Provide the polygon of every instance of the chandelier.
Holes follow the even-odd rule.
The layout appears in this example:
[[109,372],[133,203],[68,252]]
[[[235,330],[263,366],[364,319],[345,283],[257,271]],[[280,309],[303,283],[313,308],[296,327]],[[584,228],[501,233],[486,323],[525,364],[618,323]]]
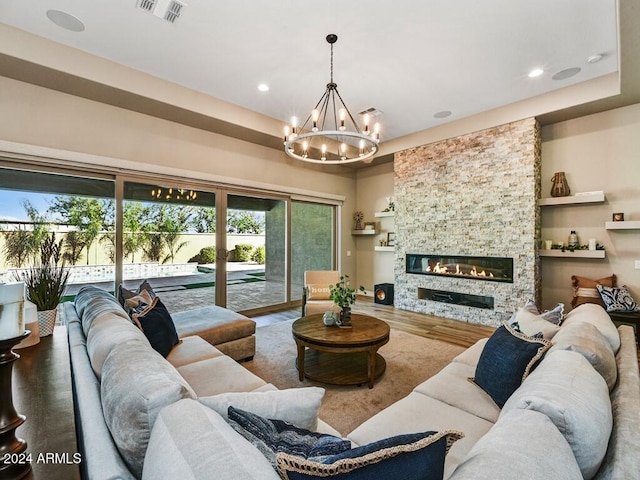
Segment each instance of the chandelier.
[[311,163],[332,164],[343,164],[370,159],[377,153],[380,136],[380,124],[376,123],[370,128],[370,115],[365,114],[363,120],[363,126],[361,130],[341,97],[336,84],[333,80],[333,46],[339,38],[334,34],[330,34],[325,37],[331,48],[330,81],[327,85],[324,93],[310,114],[302,125],[298,126],[297,118],[293,117],[290,124],[284,127],[284,142],[286,154],[293,158]]
[[167,201],[173,201],[171,200],[180,201],[180,200],[187,201],[196,201],[197,194],[195,191],[182,189],[165,188],[164,191],[160,186],[156,189],[151,190],[151,197],[155,199]]

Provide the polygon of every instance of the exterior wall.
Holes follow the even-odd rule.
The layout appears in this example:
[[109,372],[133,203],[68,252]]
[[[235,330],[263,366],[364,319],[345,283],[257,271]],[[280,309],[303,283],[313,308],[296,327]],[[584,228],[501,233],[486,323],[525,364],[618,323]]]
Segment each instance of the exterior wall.
[[[540,181],[540,144],[539,127],[532,118],[396,153],[394,191],[396,203],[395,229],[397,242],[395,264],[395,305],[400,308],[475,323],[496,325],[529,299],[538,297],[538,265],[536,259],[540,227],[537,203]],[[408,253],[510,257],[514,258],[514,284],[469,279],[405,274],[405,257]],[[494,297],[494,310],[455,305],[418,299],[417,292],[418,287]]]

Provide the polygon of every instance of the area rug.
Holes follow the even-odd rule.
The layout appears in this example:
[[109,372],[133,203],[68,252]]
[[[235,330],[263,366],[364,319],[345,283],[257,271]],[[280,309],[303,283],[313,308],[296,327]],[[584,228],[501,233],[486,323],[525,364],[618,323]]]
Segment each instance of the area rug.
[[291,332],[292,320],[258,328],[256,332],[256,353],[253,360],[242,364],[249,370],[280,389],[316,385],[326,389],[319,416],[343,435],[347,434],[373,415],[411,392],[415,386],[434,375],[450,362],[455,356],[462,352],[465,348],[439,341],[425,338],[392,329],[389,342],[379,349],[379,353],[385,358],[387,366],[385,373],[377,381],[373,389],[369,389],[367,385],[357,386],[337,386],[318,383],[306,379],[300,383],[295,363],[296,349]]

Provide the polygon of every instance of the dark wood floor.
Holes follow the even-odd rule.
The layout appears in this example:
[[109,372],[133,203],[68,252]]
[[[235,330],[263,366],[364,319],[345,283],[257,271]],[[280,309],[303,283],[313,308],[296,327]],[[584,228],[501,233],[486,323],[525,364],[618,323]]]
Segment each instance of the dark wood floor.
[[[494,328],[423,314],[397,309],[395,307],[377,304],[369,297],[359,297],[351,311],[373,316],[386,322],[393,328],[417,335],[465,347],[469,347],[479,339],[488,337],[493,333]],[[272,313],[253,317],[259,327],[300,317],[300,308]]]

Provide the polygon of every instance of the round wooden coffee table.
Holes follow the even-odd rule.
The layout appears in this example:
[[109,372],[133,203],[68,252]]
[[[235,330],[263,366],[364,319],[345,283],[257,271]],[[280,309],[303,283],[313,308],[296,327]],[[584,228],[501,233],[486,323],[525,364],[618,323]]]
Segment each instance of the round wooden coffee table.
[[383,374],[386,368],[386,362],[377,350],[389,341],[390,328],[385,322],[370,316],[352,313],[352,326],[348,328],[324,325],[322,320],[323,314],[314,314],[297,319],[292,326],[292,333],[297,346],[297,366],[300,382],[306,377],[312,380],[331,384],[348,385],[368,383],[369,388],[373,388],[375,380]]

